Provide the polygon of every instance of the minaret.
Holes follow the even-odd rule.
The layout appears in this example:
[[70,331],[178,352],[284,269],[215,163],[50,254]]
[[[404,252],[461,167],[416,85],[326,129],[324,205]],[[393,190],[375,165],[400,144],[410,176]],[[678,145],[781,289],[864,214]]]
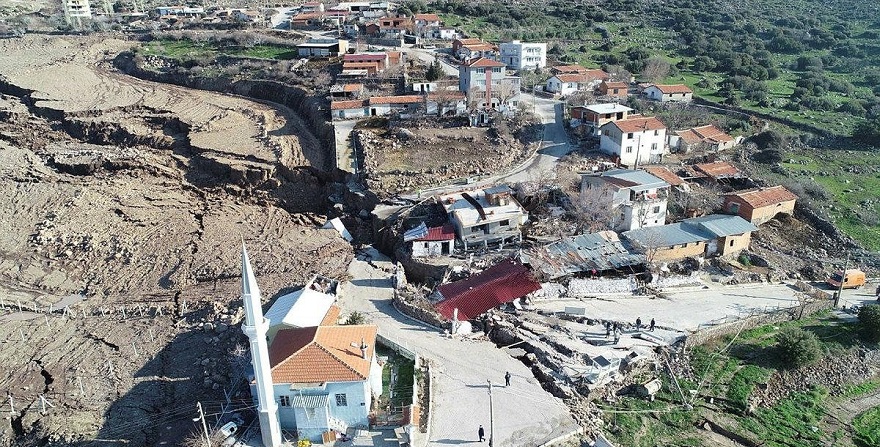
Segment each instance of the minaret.
[[275,402],[268,350],[267,335],[269,324],[263,315],[261,305],[261,295],[253,272],[251,267],[246,249],[243,244],[242,251],[242,296],[245,313],[245,323],[242,327],[243,332],[248,336],[254,371],[258,401],[258,413],[263,443],[265,447],[278,447],[282,443],[277,403]]

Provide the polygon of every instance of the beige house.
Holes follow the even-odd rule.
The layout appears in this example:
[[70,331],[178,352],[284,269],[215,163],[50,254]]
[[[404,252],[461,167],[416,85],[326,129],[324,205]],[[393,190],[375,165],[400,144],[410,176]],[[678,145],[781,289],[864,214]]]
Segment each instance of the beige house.
[[756,226],[738,216],[722,215],[708,215],[668,225],[642,228],[621,233],[632,244],[634,249],[645,254],[648,262],[680,260],[689,257],[712,256],[733,257],[749,247],[751,232],[758,230]]
[[796,202],[798,197],[782,185],[764,188],[758,188],[725,194],[723,207],[726,212],[738,215],[754,224],[759,225],[772,219],[780,213],[789,215],[793,214]]

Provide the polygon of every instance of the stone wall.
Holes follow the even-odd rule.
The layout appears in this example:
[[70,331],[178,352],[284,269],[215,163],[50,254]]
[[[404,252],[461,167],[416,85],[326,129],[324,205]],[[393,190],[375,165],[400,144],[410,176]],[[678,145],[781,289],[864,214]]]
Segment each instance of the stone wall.
[[789,308],[781,308],[775,311],[752,316],[734,321],[700,329],[696,332],[687,336],[685,343],[686,347],[697,346],[727,335],[735,334],[742,330],[748,330],[760,326],[798,319],[808,316],[820,311],[832,308],[834,302],[830,300],[821,300],[808,303],[803,306],[797,306]]
[[396,309],[402,313],[410,317],[435,327],[440,328],[447,328],[448,324],[442,318],[438,313],[432,310],[427,310],[409,301],[407,301],[405,296],[395,291],[394,299],[393,302]]

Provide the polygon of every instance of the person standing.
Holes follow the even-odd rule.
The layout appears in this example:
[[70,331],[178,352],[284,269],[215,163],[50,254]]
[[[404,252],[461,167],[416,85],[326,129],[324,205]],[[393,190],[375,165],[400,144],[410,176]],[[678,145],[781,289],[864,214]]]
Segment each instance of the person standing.
[[509,371],[505,373],[505,386],[509,388],[510,384],[511,375]]
[[880,301],[880,285],[878,285],[875,291],[875,295],[877,300]]
[[636,323],[637,330],[640,330],[642,321],[639,316],[638,318],[637,316]]
[[478,432],[479,442],[483,442],[485,439],[485,433],[484,429],[482,425],[480,425],[478,429]]
[[654,331],[656,322],[654,318],[652,318],[650,322],[650,331]]

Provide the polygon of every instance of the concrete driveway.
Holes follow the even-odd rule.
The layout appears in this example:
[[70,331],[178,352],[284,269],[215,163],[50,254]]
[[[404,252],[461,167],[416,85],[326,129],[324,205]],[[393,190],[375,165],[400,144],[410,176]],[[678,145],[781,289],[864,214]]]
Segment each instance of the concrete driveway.
[[[390,274],[392,266],[387,257],[370,248],[368,258],[362,255],[351,263],[349,270],[352,279],[343,285],[343,293],[339,303],[345,313],[356,311],[364,313],[370,323],[378,325],[381,334],[432,361],[434,397],[431,409],[432,424],[427,439],[415,439],[415,445],[442,446],[465,444],[480,445],[477,438],[478,426],[483,424],[488,438],[490,424],[488,386],[487,380],[492,380],[495,415],[495,447],[519,447],[539,445],[561,436],[576,432],[579,428],[564,403],[543,390],[528,368],[519,361],[509,356],[488,341],[443,337],[438,330],[424,325],[401,314],[393,307]],[[507,370],[512,374],[511,387],[504,387],[504,375]]]

